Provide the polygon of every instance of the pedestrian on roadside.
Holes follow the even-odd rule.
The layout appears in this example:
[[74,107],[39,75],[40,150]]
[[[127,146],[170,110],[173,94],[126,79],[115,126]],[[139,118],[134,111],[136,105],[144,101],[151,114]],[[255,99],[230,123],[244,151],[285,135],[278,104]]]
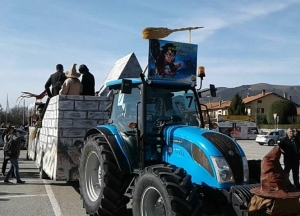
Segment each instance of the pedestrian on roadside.
[[5,140],[5,136],[9,134],[11,131],[12,128],[9,124],[3,132],[2,135],[2,140],[4,144],[3,149],[4,157],[2,167],[2,173],[4,177],[5,175],[5,173],[8,161],[9,161],[9,157],[7,157],[5,152],[4,149],[6,144]]
[[6,135],[5,138],[7,142],[7,144],[5,144],[10,146],[6,149],[10,150],[8,155],[11,162],[11,166],[9,171],[6,176],[4,182],[7,183],[13,183],[9,181],[9,177],[13,171],[17,180],[17,183],[22,184],[26,183],[20,179],[19,171],[19,167],[18,160],[20,153],[21,143],[19,135],[19,132],[15,129],[11,129],[11,134]]
[[284,158],[283,157],[284,167],[284,171],[288,176],[290,172],[291,171],[292,171],[294,184],[297,189],[300,189],[299,178],[299,161],[300,155],[299,151],[300,147],[300,140],[295,136],[294,131],[292,128],[288,128],[286,132],[286,136],[283,138],[279,139],[278,144],[283,154]]
[[80,92],[81,94],[83,88],[81,83],[78,77],[80,77],[81,74],[76,71],[76,64],[73,64],[71,70],[66,72],[65,75],[67,78],[63,84],[61,89],[59,92],[60,95],[80,95]]
[[229,128],[225,130],[225,134],[228,136],[232,138],[231,133],[232,129],[231,131],[231,128]]
[[[58,95],[62,85],[66,79],[66,77],[63,71],[64,71],[63,65],[62,64],[58,64],[56,65],[56,69],[57,71],[55,73],[51,74],[45,85],[45,89],[47,93],[48,97],[53,97],[57,95]],[[50,86],[52,86],[52,90],[50,92]]]
[[79,71],[82,75],[82,79],[81,82],[83,87],[83,91],[82,91],[81,95],[86,95],[95,96],[95,80],[93,74],[89,72],[89,70],[87,66],[83,64],[79,66]]

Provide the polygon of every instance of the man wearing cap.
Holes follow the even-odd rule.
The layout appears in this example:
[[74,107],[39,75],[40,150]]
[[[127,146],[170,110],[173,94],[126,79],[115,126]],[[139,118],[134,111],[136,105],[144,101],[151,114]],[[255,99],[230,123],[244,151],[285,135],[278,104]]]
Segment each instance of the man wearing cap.
[[[56,68],[57,71],[50,76],[45,85],[45,89],[47,93],[48,97],[53,97],[57,95],[58,95],[62,85],[66,79],[66,77],[63,71],[64,71],[63,65],[62,64],[58,64],[57,63]],[[50,86],[52,86],[52,91],[50,91]]]
[[292,170],[293,176],[293,181],[295,186],[299,189],[300,189],[299,178],[299,149],[300,145],[299,141],[300,140],[295,137],[293,129],[289,128],[288,128],[286,132],[286,136],[278,141],[278,144],[284,156],[283,163],[284,161],[284,171],[288,176],[291,170]]
[[86,95],[95,96],[95,80],[93,74],[90,73],[88,67],[86,65],[82,64],[79,68],[79,72],[82,74],[82,78],[81,82],[83,87],[83,91],[82,91],[81,95]]

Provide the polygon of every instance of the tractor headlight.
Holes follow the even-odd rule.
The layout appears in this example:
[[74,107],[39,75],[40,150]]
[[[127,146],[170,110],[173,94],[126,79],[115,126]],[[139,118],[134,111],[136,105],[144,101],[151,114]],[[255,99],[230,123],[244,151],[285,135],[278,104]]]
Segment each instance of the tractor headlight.
[[225,159],[226,158],[220,157],[211,157],[216,173],[218,182],[222,183],[229,182],[234,182],[234,179],[233,174],[230,167]]
[[248,182],[249,180],[249,171],[248,162],[246,157],[242,157],[243,166],[244,178],[244,182]]

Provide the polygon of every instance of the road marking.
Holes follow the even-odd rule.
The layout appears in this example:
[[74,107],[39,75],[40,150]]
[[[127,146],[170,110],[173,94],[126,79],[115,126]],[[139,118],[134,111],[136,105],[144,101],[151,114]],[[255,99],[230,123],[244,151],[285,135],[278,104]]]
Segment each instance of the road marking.
[[52,208],[54,212],[55,216],[62,216],[62,213],[59,205],[55,197],[50,185],[49,186],[47,181],[43,179],[43,181],[45,185],[46,191],[48,195],[50,202],[52,206]]
[[41,194],[37,195],[21,195],[7,196],[0,196],[0,200],[2,198],[15,198],[24,197],[28,197],[43,196],[47,196],[47,194]]

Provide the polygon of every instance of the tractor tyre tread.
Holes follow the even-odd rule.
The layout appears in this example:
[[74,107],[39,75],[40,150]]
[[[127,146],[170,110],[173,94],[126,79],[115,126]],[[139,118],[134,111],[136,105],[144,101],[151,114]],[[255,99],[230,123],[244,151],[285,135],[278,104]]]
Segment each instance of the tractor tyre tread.
[[143,201],[142,198],[143,193],[150,187],[154,187],[161,194],[165,204],[165,216],[178,215],[176,216],[185,215],[199,215],[200,208],[202,203],[199,198],[197,192],[196,186],[192,183],[190,174],[189,176],[184,169],[169,165],[160,164],[147,167],[141,172],[139,176],[135,181],[135,186],[133,192],[133,208],[133,215],[143,215],[140,211],[141,206]]
[[[83,206],[90,215],[96,215],[113,216],[124,215],[127,210],[127,205],[129,200],[124,194],[129,184],[131,179],[127,176],[120,170],[118,166],[115,158],[109,146],[101,134],[94,134],[87,138],[84,144],[80,158],[79,173],[79,186],[81,199],[83,200]],[[86,191],[85,166],[84,168],[89,151],[95,151],[97,154],[99,159],[102,160],[103,177],[104,185],[102,193],[104,193],[102,197],[99,196],[97,200],[93,202],[89,199]]]

